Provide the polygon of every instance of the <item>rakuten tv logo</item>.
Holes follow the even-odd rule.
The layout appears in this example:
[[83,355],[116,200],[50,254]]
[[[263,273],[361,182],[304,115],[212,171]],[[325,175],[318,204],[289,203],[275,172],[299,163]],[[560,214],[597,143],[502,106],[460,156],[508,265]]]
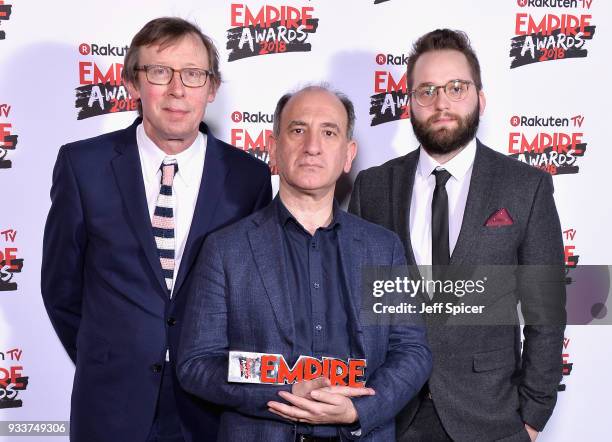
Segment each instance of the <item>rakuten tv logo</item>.
[[21,361],[23,351],[18,348],[12,348],[4,351],[0,351],[0,409],[13,408],[18,408],[23,406],[23,402],[19,397],[19,393],[26,390],[28,385],[28,377],[23,374],[24,368]]
[[563,231],[564,241],[564,245],[565,267],[568,269],[572,269],[578,266],[579,259],[579,255],[577,255],[575,241],[576,233],[577,233],[576,229],[571,228]]
[[16,230],[9,228],[0,230],[0,292],[7,291],[14,291],[18,289],[17,281],[15,281],[15,273],[21,273],[23,266],[23,259],[19,258],[19,249],[15,245],[17,234]]
[[517,0],[517,4],[521,7],[544,8],[576,8],[580,7],[589,9],[593,1],[594,0]]
[[236,147],[241,149],[261,160],[269,164],[269,159],[268,144],[269,138],[272,134],[273,114],[259,111],[255,112],[248,112],[234,111],[230,117],[234,125],[231,129],[230,143]]
[[[592,23],[592,14],[560,13],[550,13],[542,15],[534,15],[524,12],[520,12],[515,15],[514,36],[511,40],[510,56],[512,60],[510,69],[539,62],[563,59],[587,57],[588,53],[586,47],[587,41],[592,39],[596,28]],[[556,7],[558,12],[570,8],[577,8],[590,9],[593,0],[517,0],[518,7]]]
[[374,94],[370,98],[370,106],[371,126],[375,126],[381,124],[408,118],[410,117],[409,103],[409,95],[407,89],[406,61],[407,59],[406,55],[381,54],[376,55],[375,60],[378,65],[401,66],[402,75],[396,71],[376,69],[374,73]]
[[376,63],[379,65],[386,65],[403,66],[404,68],[407,66],[408,56],[405,54],[396,55],[388,53],[389,54],[385,54],[379,53],[381,54],[376,55]]
[[113,46],[109,44],[104,44],[102,45],[94,43],[89,44],[87,43],[81,43],[78,48],[80,54],[84,56],[92,55],[101,56],[119,56],[124,57],[126,54],[129,48],[128,44],[122,47],[117,46]]
[[[8,21],[10,18],[12,11],[12,5],[4,4],[4,0],[0,0],[0,25],[1,25],[3,21]],[[0,40],[4,40],[6,37],[6,33],[2,30],[0,30]]]
[[265,5],[256,10],[251,9],[244,3],[231,4],[230,15],[231,27],[227,32],[227,42],[226,47],[229,51],[229,62],[250,57],[269,54],[295,52],[311,52],[311,45],[308,41],[310,35],[316,32],[318,25],[318,19],[313,17],[314,7],[310,6],[295,7],[291,6],[275,6]]
[[8,169],[12,167],[12,162],[8,157],[10,151],[14,151],[16,149],[18,140],[18,135],[14,134],[12,124],[8,121],[2,121],[9,118],[11,110],[11,105],[3,102],[0,106],[0,169]]
[[514,128],[522,127],[526,128],[519,131],[513,130],[509,132],[508,150],[509,156],[546,171],[552,175],[575,174],[579,172],[578,162],[585,154],[588,145],[584,140],[584,134],[582,126],[586,118],[580,114],[571,117],[539,116],[520,116],[516,115],[510,118],[510,123]]
[[[131,97],[121,78],[123,66],[121,62],[102,64],[90,59],[85,59],[78,62],[78,71],[79,87],[75,88],[76,97],[75,102],[75,107],[78,111],[76,120],[80,120],[106,114],[127,111],[133,111],[138,109],[138,102]],[[120,47],[116,46],[81,43],[78,47],[79,53],[84,56],[110,56],[123,57],[129,48],[128,46]]]
[[267,123],[271,125],[273,124],[273,114],[268,114],[260,112],[251,113],[249,112],[241,112],[237,111],[232,113],[231,118],[234,123],[238,123],[242,122],[249,123]]
[[562,376],[563,374],[562,382],[558,386],[557,391],[561,392],[566,390],[566,384],[564,383],[565,377],[570,376],[573,369],[573,364],[571,361],[571,355],[569,350],[570,342],[570,338],[564,337],[563,343],[562,364]]

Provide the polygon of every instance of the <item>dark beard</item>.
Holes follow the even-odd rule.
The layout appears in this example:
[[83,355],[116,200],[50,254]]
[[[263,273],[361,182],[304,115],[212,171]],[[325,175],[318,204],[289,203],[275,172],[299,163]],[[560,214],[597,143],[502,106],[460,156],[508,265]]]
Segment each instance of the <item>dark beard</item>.
[[410,108],[411,118],[414,133],[423,148],[431,155],[438,155],[447,154],[462,148],[468,144],[475,136],[479,125],[479,102],[474,111],[466,116],[465,118],[461,118],[454,114],[448,113],[445,114],[457,118],[458,125],[456,129],[449,130],[449,129],[432,130],[430,127],[432,121],[439,117],[439,114],[432,115],[427,121],[423,123],[417,120],[413,112],[412,107]]

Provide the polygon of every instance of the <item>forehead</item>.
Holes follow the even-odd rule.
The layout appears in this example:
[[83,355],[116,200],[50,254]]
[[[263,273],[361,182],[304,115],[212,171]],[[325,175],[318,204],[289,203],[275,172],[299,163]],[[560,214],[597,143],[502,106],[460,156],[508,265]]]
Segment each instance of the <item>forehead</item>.
[[417,86],[424,83],[443,84],[454,79],[473,80],[469,63],[465,55],[457,50],[437,50],[427,52],[420,56],[415,64],[413,72],[413,84]]
[[323,90],[314,89],[299,92],[289,99],[281,115],[282,120],[286,125],[295,120],[299,120],[310,124],[315,123],[332,123],[337,125],[342,129],[346,129],[348,122],[348,117],[345,107],[337,96],[330,92]]
[[162,44],[156,43],[141,47],[139,53],[139,64],[174,64],[179,63],[183,65],[195,65],[208,68],[208,54],[205,46],[201,39],[196,35],[192,34],[188,34],[174,41]]

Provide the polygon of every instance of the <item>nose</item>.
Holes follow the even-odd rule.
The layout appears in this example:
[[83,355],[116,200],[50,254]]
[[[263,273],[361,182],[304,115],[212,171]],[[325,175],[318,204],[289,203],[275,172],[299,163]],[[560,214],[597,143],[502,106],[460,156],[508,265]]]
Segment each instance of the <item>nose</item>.
[[306,134],[304,142],[304,150],[306,154],[311,155],[319,155],[321,152],[321,135],[314,131],[306,131]]
[[171,80],[168,86],[168,93],[173,96],[180,97],[184,96],[185,91],[185,87],[182,82],[180,75],[180,73],[175,71]]
[[436,96],[434,100],[434,108],[437,110],[444,110],[448,109],[450,105],[450,101],[445,92],[443,87],[439,87],[436,92]]

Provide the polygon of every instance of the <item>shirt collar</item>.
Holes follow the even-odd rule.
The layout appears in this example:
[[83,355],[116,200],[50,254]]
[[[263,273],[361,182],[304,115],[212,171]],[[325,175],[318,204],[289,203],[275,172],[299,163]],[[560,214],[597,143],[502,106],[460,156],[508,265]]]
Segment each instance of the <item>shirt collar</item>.
[[[303,227],[299,222],[291,213],[286,207],[282,201],[278,192],[272,203],[276,204],[277,210],[278,218],[280,222],[281,226],[285,226],[288,221],[292,221],[301,228],[306,231]],[[340,225],[340,209],[336,199],[334,197],[333,204],[333,216],[332,221],[327,227],[321,228],[324,230],[330,230],[335,228]]]
[[442,165],[434,159],[421,147],[419,155],[418,166],[417,165],[418,171],[423,178],[427,179],[436,168],[441,167],[448,171],[455,179],[459,180],[463,178],[472,166],[475,158],[477,145],[476,138],[473,138],[466,146],[465,148],[449,161]]
[[176,176],[188,187],[197,181],[198,173],[201,173],[207,139],[207,135],[199,132],[192,145],[180,153],[175,155],[168,155],[161,150],[149,137],[145,132],[143,124],[141,122],[137,128],[137,143],[142,162],[144,168],[143,173],[144,178],[149,182],[154,181],[159,181],[158,174],[164,158],[175,159],[178,165],[178,171]]

